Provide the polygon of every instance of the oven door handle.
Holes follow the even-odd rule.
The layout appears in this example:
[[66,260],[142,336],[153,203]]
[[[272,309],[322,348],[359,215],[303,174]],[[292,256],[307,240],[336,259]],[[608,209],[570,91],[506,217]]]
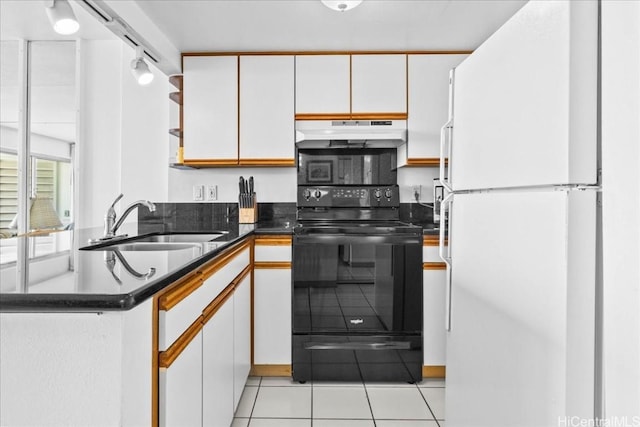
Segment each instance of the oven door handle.
[[422,236],[414,234],[409,235],[395,234],[375,235],[343,234],[322,234],[298,235],[294,236],[293,245],[300,244],[415,244],[419,245],[422,244]]
[[363,342],[339,342],[335,343],[329,342],[310,342],[304,344],[304,349],[309,350],[406,350],[411,348],[411,343],[399,341],[397,342],[373,342],[369,343]]

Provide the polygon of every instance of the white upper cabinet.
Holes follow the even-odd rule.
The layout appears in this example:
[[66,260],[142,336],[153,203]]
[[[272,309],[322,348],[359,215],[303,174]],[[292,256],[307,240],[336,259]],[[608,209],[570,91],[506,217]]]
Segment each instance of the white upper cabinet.
[[184,57],[183,101],[184,123],[184,159],[215,159],[229,162],[233,164],[237,163],[238,151],[238,56],[197,56],[195,57]]
[[240,56],[240,164],[253,160],[284,159],[293,159],[295,138],[294,121],[294,55],[269,55],[267,56]]
[[350,55],[298,55],[295,59],[295,114],[350,114]]
[[408,59],[408,153],[408,159],[438,159],[440,154],[440,129],[448,119],[449,91],[449,71],[469,55],[463,54],[409,54]]
[[406,68],[407,54],[361,54],[352,56],[352,64],[351,68],[352,78],[352,113],[358,114],[367,113],[407,113],[407,91]]

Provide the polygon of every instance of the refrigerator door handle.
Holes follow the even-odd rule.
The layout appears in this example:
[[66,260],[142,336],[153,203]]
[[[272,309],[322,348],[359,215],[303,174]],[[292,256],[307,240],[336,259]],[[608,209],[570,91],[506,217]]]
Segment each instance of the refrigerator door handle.
[[450,70],[449,79],[449,94],[448,117],[448,121],[442,126],[440,136],[440,160],[439,179],[442,186],[449,192],[453,191],[450,181],[451,176],[450,169],[446,164],[447,158],[451,166],[452,144],[453,114],[453,96],[454,90],[455,68]]
[[452,283],[451,279],[452,273],[452,267],[450,249],[449,245],[444,245],[449,242],[449,238],[451,231],[451,222],[449,219],[447,227],[446,214],[448,209],[450,211],[453,200],[454,193],[449,193],[443,200],[440,207],[441,223],[439,235],[439,255],[446,265],[445,302],[445,329],[450,332],[451,328],[451,303]]

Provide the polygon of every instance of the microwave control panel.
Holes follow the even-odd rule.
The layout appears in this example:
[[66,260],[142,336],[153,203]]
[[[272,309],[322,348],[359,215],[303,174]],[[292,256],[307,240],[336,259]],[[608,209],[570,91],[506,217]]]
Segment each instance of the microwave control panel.
[[297,203],[297,207],[349,207],[360,208],[383,207],[399,207],[399,187],[395,185],[393,186],[298,186]]

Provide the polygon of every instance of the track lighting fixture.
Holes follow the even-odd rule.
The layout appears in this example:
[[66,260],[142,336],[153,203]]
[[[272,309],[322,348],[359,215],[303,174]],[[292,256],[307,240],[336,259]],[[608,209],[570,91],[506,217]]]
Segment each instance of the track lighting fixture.
[[80,26],[70,5],[67,0],[49,0],[45,2],[46,8],[46,12],[51,23],[51,24],[56,32],[63,35],[70,35],[76,33]]
[[136,49],[136,57],[131,63],[132,74],[133,74],[139,84],[144,86],[149,84],[153,81],[154,77],[153,73],[150,71],[149,67],[143,58],[144,50],[142,46],[138,46]]

